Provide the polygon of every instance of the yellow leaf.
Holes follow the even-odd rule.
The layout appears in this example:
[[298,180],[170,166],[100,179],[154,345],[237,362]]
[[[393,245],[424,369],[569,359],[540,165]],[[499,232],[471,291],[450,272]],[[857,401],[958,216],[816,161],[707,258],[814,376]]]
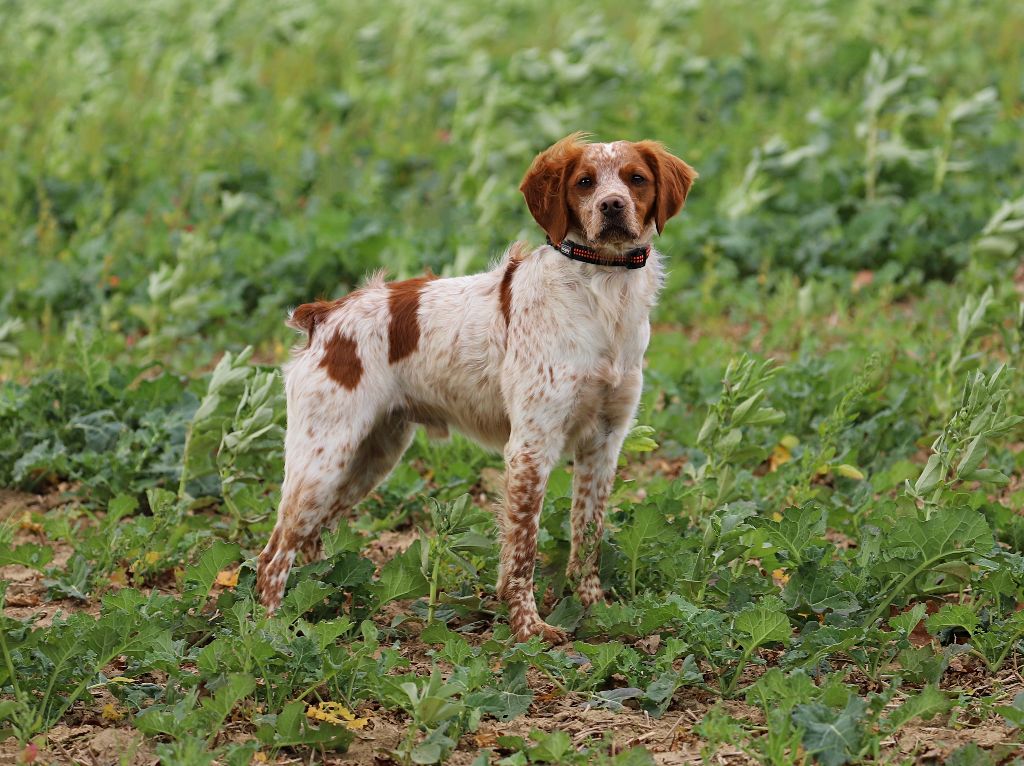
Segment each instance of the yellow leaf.
[[772,519],[777,522],[781,522],[783,520],[783,516],[780,512],[776,511],[772,513]]
[[841,476],[848,478],[859,480],[865,480],[865,475],[859,469],[854,466],[847,464],[841,464],[836,467],[836,472]]
[[323,701],[315,706],[311,705],[307,707],[306,716],[311,719],[344,726],[352,730],[362,730],[368,723],[368,718],[358,718],[350,711],[340,703],[329,701]]
[[769,458],[769,472],[776,472],[780,466],[792,461],[791,451],[780,443],[775,445]]
[[261,751],[254,753],[253,759],[255,763],[268,763],[268,756]]
[[44,530],[43,525],[33,521],[29,511],[25,511],[19,521],[19,528],[31,532],[38,534],[43,534]]
[[228,588],[233,588],[237,586],[239,577],[239,569],[232,570],[221,570],[217,575],[215,581],[217,585]]
[[772,578],[776,585],[780,587],[784,585],[789,581],[790,577],[784,570],[780,569],[772,570]]
[[117,587],[125,587],[128,583],[126,573],[123,568],[117,568],[109,577],[110,584]]
[[151,566],[155,564],[160,561],[161,557],[160,553],[156,551],[148,551],[143,558],[144,564]]
[[795,436],[791,434],[786,434],[773,449],[769,459],[769,468],[770,472],[776,472],[781,465],[792,461],[792,452],[800,443],[799,439]]
[[102,708],[101,717],[105,720],[111,722],[116,722],[122,720],[124,716],[113,703],[108,703]]

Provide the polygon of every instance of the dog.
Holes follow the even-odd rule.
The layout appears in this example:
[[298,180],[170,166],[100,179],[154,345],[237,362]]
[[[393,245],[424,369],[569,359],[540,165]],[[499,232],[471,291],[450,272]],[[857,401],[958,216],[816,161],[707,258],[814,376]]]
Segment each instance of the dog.
[[605,508],[614,480],[618,456],[641,395],[643,358],[650,336],[649,316],[663,281],[663,266],[651,240],[681,208],[698,173],[655,141],[592,143],[576,132],[535,157],[520,186],[531,214],[547,235],[547,244],[533,249],[514,242],[494,269],[478,275],[443,279],[431,275],[387,284],[379,274],[342,299],[304,304],[293,311],[287,324],[306,334],[306,343],[285,368],[287,419],[284,480],[276,525],[257,563],[257,594],[269,612],[279,607],[289,570],[299,552],[308,560],[318,559],[321,530],[346,513],[387,476],[408,447],[419,424],[438,437],[454,428],[486,447],[503,450],[506,466],[504,497],[498,513],[501,547],[497,596],[508,606],[510,629],[519,641],[538,634],[551,644],[566,641],[566,633],[540,619],[533,590],[538,527],[548,477],[563,453],[572,455],[574,467],[569,578],[584,606],[604,599],[598,568]]

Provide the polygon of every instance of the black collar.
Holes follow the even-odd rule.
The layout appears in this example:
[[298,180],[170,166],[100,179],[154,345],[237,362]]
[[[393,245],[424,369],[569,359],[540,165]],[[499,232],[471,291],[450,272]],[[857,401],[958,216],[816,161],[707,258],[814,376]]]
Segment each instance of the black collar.
[[628,269],[636,269],[644,267],[652,249],[649,244],[626,252],[620,255],[608,257],[599,255],[597,249],[566,240],[557,245],[548,237],[546,243],[569,259],[585,263],[602,266],[621,267]]

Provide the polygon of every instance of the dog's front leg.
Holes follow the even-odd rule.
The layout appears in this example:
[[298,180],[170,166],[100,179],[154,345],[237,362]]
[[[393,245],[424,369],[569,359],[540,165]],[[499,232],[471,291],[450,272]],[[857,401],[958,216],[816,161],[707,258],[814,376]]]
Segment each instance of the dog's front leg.
[[571,514],[571,549],[567,572],[568,579],[575,584],[577,596],[583,605],[588,606],[605,599],[600,579],[600,548],[603,536],[605,509],[615,479],[618,457],[639,399],[642,385],[642,374],[638,368],[626,376],[621,386],[610,392],[605,402],[600,424],[597,431],[576,444],[574,460],[573,500]]
[[538,431],[527,437],[514,434],[506,448],[506,480],[504,501],[499,518],[501,533],[500,567],[497,594],[508,605],[511,630],[518,640],[524,641],[533,635],[539,635],[549,642],[560,643],[568,639],[565,632],[546,623],[539,616],[535,599],[533,579],[537,549],[537,536],[540,516],[549,475],[560,452],[560,445],[550,444],[550,437]]

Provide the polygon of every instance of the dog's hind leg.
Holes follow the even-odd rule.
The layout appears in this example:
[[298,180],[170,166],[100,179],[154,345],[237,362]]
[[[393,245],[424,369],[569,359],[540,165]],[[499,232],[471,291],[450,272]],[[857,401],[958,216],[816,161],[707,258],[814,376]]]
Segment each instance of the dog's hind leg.
[[362,444],[372,432],[378,419],[379,403],[375,389],[360,384],[363,367],[353,339],[337,331],[333,339],[314,351],[307,351],[299,356],[286,378],[288,424],[285,441],[285,474],[276,525],[257,563],[257,593],[262,604],[271,612],[280,605],[288,574],[298,552],[303,551],[305,557],[318,556],[320,529],[334,515],[338,496],[358,460]]
[[398,414],[389,414],[379,420],[360,444],[346,469],[339,474],[330,503],[327,516],[321,526],[311,532],[305,543],[306,561],[317,560],[321,554],[321,533],[323,528],[333,528],[340,518],[348,516],[358,503],[387,477],[410,445],[415,431],[415,424],[408,421]]
[[[286,474],[277,524],[266,547],[259,557],[257,589],[261,603],[272,611],[280,604],[288,574],[297,554],[301,552],[306,562],[318,559],[321,554],[321,530],[349,511],[391,471],[409,445],[416,427],[397,414],[389,414],[366,426],[354,430],[349,423],[343,428],[328,431],[321,436],[304,432],[301,440],[289,440],[291,449],[286,450]],[[338,432],[347,434],[349,438],[338,438]],[[307,457],[299,465],[298,454]]]

